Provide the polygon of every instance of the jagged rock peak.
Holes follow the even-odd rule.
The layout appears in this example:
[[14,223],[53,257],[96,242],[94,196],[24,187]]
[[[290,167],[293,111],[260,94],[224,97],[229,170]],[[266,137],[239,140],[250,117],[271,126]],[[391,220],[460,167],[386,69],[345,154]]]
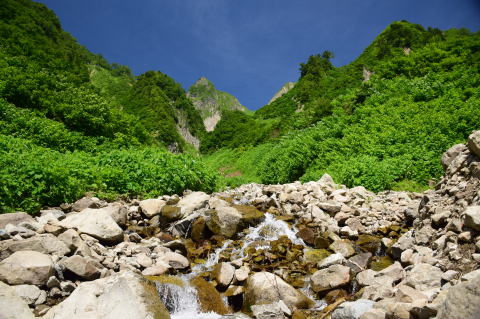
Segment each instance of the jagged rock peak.
[[280,97],[285,94],[289,91],[294,87],[296,83],[294,82],[288,82],[284,84],[280,90],[275,93],[275,94],[268,103],[269,104],[273,102]]

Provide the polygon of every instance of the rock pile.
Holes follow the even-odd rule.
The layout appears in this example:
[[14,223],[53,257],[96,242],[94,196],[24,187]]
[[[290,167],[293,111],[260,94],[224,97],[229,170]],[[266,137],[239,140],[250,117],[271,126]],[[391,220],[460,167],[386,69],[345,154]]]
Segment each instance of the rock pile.
[[[480,314],[480,131],[472,133],[467,144],[454,145],[441,159],[446,173],[435,189],[422,194],[390,191],[375,194],[362,187],[348,188],[337,184],[326,174],[317,182],[270,185],[248,184],[235,189],[213,194],[194,192],[151,199],[109,203],[93,197],[85,197],[74,203],[43,210],[35,217],[22,213],[0,215],[0,317],[11,318],[137,318],[169,318],[168,311],[157,292],[163,275],[188,276],[197,291],[201,303],[218,302],[224,297],[230,304],[218,313],[241,311],[245,314],[229,315],[225,318],[244,318],[246,314],[255,318],[360,318],[364,319],[389,318],[451,318],[474,319]],[[215,305],[203,304],[201,308],[215,311]]]

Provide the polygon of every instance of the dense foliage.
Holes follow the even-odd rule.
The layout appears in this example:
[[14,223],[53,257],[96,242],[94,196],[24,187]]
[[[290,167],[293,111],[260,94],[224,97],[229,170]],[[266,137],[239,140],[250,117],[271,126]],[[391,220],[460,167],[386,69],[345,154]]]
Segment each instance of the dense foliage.
[[0,211],[27,210],[32,212],[44,205],[57,205],[62,202],[75,200],[85,192],[92,192],[98,195],[112,197],[120,195],[146,196],[180,192],[188,188],[192,189],[213,190],[216,186],[216,176],[195,157],[184,155],[175,156],[165,151],[168,146],[180,151],[192,148],[179,133],[178,125],[198,138],[204,134],[203,124],[181,86],[162,72],[148,72],[137,78],[132,75],[128,67],[109,63],[101,56],[93,54],[77,43],[75,39],[62,30],[57,17],[46,6],[27,0],[3,0],[0,10]]
[[[245,160],[255,154],[256,166],[248,174],[252,180],[268,183],[285,183],[300,179],[305,181],[318,179],[323,173],[330,173],[335,180],[349,186],[362,185],[376,191],[393,188],[418,190],[427,187],[429,180],[437,178],[441,175],[440,156],[449,146],[463,141],[472,130],[478,129],[480,97],[480,35],[454,29],[444,32],[433,29],[425,30],[420,26],[402,22],[390,25],[359,58],[351,64],[340,68],[332,68],[327,62],[328,54],[312,56],[307,63],[301,65],[301,78],[295,88],[265,108],[257,111],[256,116],[277,119],[282,115],[283,132],[291,132],[260,147],[267,152],[259,156],[257,148],[241,149],[229,158],[229,169],[233,171],[242,167]],[[361,76],[363,67],[374,72],[369,81],[363,83]],[[297,101],[303,101],[303,110],[299,111]],[[223,155],[236,152],[218,151]],[[312,126],[318,114],[320,120]],[[231,184],[236,184],[237,175]],[[290,119],[283,116],[290,113]]]

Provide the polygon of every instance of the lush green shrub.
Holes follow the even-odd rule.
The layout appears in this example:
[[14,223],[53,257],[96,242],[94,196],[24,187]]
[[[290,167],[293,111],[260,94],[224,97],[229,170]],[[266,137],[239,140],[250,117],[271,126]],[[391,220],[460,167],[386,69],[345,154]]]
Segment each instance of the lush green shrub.
[[213,170],[206,168],[200,159],[189,155],[174,155],[156,148],[114,150],[101,152],[96,155],[83,152],[62,153],[50,149],[37,146],[28,141],[10,136],[0,135],[0,212],[8,212],[18,210],[33,212],[46,205],[51,206],[76,200],[86,192],[92,192],[102,197],[113,198],[120,195],[133,196],[157,196],[163,194],[181,193],[184,189],[199,190],[210,192],[217,189],[218,177]]

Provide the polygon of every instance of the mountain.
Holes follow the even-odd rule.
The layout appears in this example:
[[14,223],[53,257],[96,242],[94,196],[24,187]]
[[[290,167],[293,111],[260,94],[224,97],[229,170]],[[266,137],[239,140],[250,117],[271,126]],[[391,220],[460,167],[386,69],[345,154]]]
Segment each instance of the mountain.
[[445,150],[466,138],[473,130],[478,129],[480,94],[480,32],[471,32],[465,29],[442,30],[424,27],[405,21],[391,23],[352,63],[336,68],[330,61],[333,54],[327,51],[310,56],[306,62],[300,64],[299,80],[293,88],[271,103],[257,110],[248,125],[239,126],[237,118],[231,117],[230,122],[218,123],[223,127],[242,127],[238,134],[217,133],[215,143],[206,139],[209,164],[218,169],[226,176],[226,183],[233,186],[250,182],[266,184],[318,180],[325,172],[349,187],[361,185],[375,191],[390,189],[422,190],[435,183],[443,171],[437,160]]
[[[206,167],[195,154],[205,130],[199,114],[180,85],[160,71],[149,71],[135,78],[128,67],[108,62],[100,55],[91,53],[62,28],[57,16],[44,5],[28,0],[2,0],[0,8],[0,213],[18,210],[32,212],[47,204],[53,206],[79,197],[88,192],[104,198],[114,198],[118,196],[151,196],[181,192],[185,189],[212,190],[216,188],[216,173]],[[174,155],[167,151],[193,153]]]
[[295,86],[295,82],[288,82],[284,84],[280,90],[276,92],[274,96],[272,97],[268,103],[269,104],[273,102],[285,94],[289,91]]
[[234,111],[236,110],[246,112],[249,110],[239,102],[235,97],[228,93],[216,89],[212,82],[204,77],[202,77],[194,83],[189,89],[186,96],[191,100],[195,108],[199,111],[204,123],[206,131],[213,131],[216,125],[222,117],[222,113],[226,111]]

